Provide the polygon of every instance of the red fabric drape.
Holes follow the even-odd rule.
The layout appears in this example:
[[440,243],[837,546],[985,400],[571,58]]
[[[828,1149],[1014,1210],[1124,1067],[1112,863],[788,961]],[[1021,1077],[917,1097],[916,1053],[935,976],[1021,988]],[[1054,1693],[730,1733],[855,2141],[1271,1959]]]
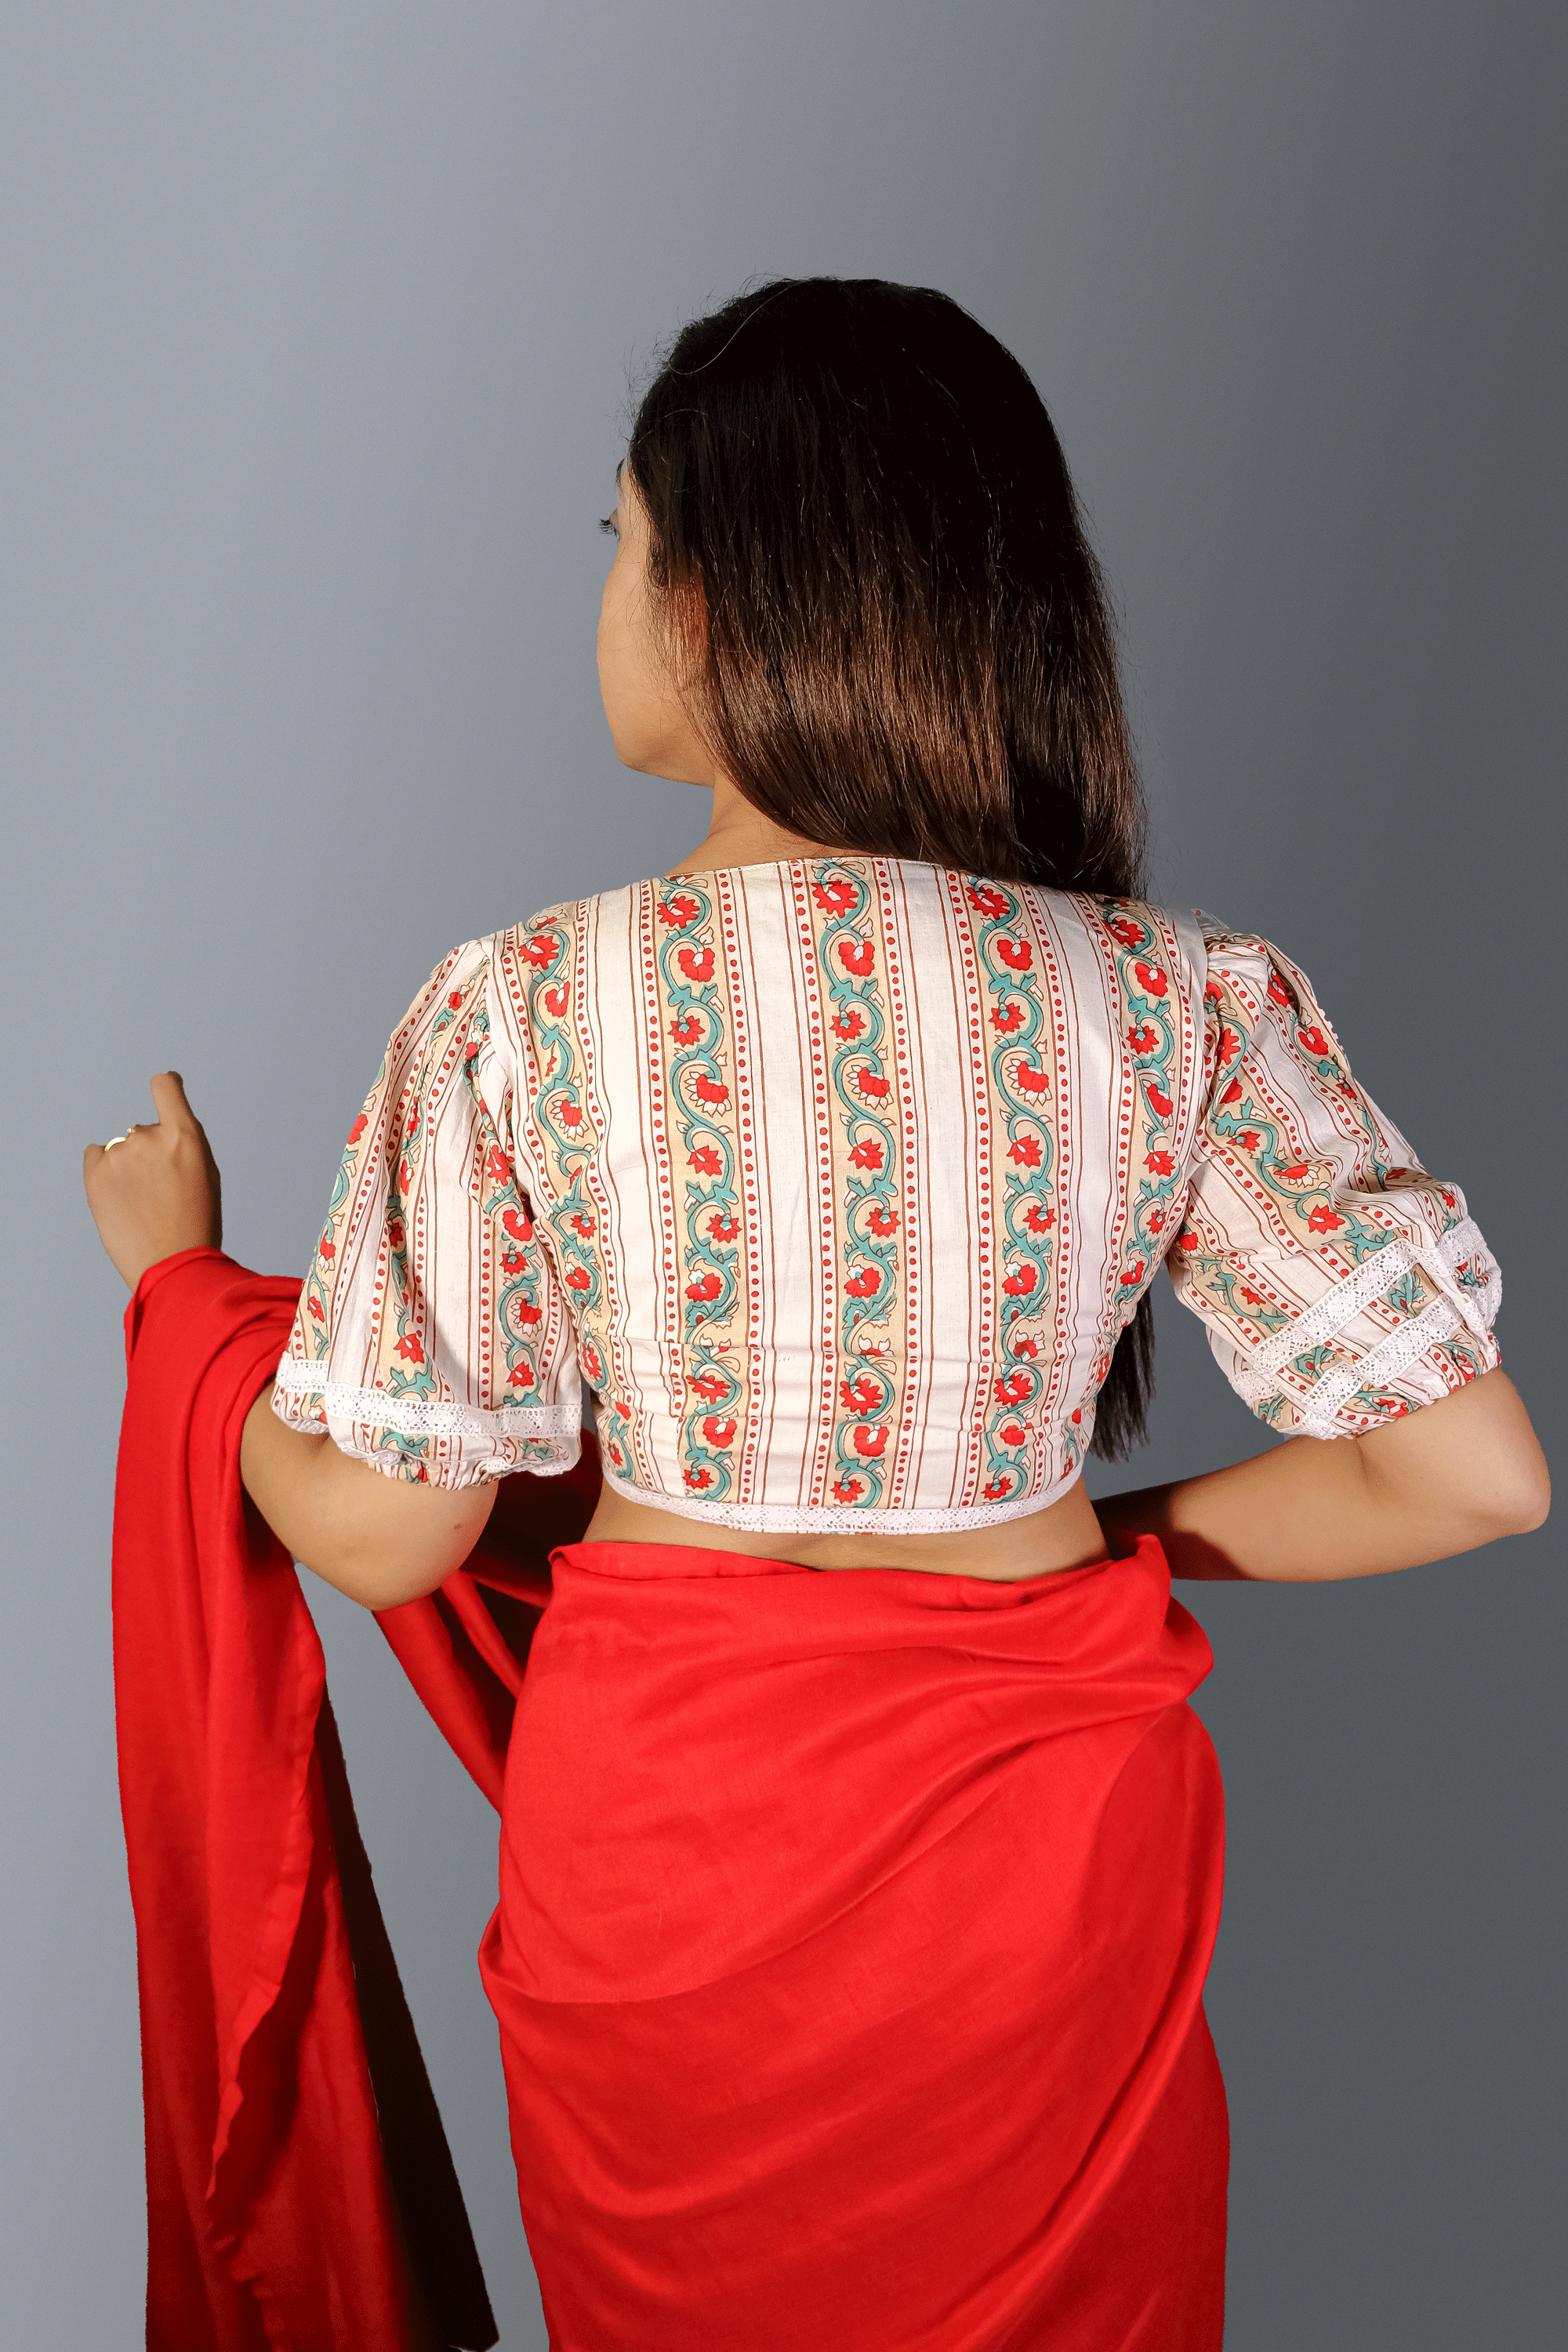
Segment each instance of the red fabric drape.
[[1223,1824],[1216,1760],[1186,1697],[1211,1664],[1207,1641],[1171,1594],[1160,1548],[1145,1538],[1131,1559],[1012,1583],[886,1569],[829,1573],[679,1546],[581,1545],[561,1550],[513,1725],[503,1811],[500,1902],[480,1955],[500,2029],[522,2205],[555,2352],[1218,2352],[1222,2333],[1227,2136],[1224,2092],[1200,2000],[1220,1905]]
[[[1216,1765],[1186,1699],[1211,1661],[1151,1540],[1130,1559],[1009,1585],[883,1569],[829,1574],[680,1546],[580,1545],[598,1481],[593,1454],[565,1478],[506,1480],[482,1550],[434,1597],[381,1620],[400,1663],[479,1786],[503,1807],[500,1900],[479,1956],[501,2032],[524,2218],[557,2352],[1218,2352],[1222,2330],[1226,2134],[1224,2096],[1200,2000],[1218,1915],[1224,1822]],[[121,1776],[142,1989],[150,2219],[148,2342],[161,2352],[382,2352],[496,2340],[471,2241],[354,1826],[313,1628],[290,1562],[246,1510],[237,1467],[242,1419],[275,1365],[298,1292],[198,1251],[151,1269],[127,1315],[131,1370],[115,1509],[116,1675]]]
[[[149,2207],[148,2344],[162,2352],[396,2352],[436,2344],[483,2347],[497,2338],[468,2223],[360,1843],[325,1686],[321,1649],[292,1563],[246,1505],[237,1475],[240,1426],[278,1361],[298,1299],[298,1283],[250,1275],[215,1251],[192,1251],[149,1269],[127,1311],[128,1383],[116,1490],[113,1577],[117,1726],[122,1806],[138,1941]],[[506,1531],[498,1529],[494,1614],[468,1575],[383,1621],[395,1648],[458,1753],[498,1802],[513,1696],[536,1611],[511,1595],[548,1591],[547,1549]],[[568,1496],[540,1509],[541,1536],[585,1525],[590,1465]]]

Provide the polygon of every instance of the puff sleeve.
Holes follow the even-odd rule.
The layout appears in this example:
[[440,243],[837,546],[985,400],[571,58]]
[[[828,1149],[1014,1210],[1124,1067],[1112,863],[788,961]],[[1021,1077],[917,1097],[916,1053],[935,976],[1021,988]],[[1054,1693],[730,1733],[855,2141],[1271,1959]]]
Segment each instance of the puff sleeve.
[[1210,930],[1205,934],[1205,1105],[1191,1156],[1184,1215],[1166,1261],[1179,1297],[1207,1325],[1213,1351],[1239,1396],[1273,1428],[1323,1438],[1355,1435],[1444,1396],[1500,1360],[1490,1331],[1500,1297],[1500,1276],[1459,1190],[1426,1173],[1405,1140],[1358,1085],[1305,976],[1265,940]]
[[551,1259],[533,1228],[528,1170],[515,1159],[510,1077],[492,1036],[488,997],[492,941],[478,940],[453,951],[436,971],[391,1038],[382,1068],[352,1130],[273,1395],[273,1408],[291,1428],[329,1433],[341,1448],[390,1476],[456,1488],[524,1468],[547,1474],[571,1467],[580,1449],[580,1380],[572,1326]]

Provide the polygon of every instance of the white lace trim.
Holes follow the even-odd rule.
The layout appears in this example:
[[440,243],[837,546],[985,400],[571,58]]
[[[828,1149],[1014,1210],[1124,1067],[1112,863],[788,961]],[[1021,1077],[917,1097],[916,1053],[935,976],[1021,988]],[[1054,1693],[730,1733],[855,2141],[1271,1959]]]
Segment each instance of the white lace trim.
[[[1350,1433],[1334,1419],[1346,1399],[1360,1389],[1384,1384],[1431,1347],[1464,1328],[1485,1339],[1500,1304],[1501,1276],[1474,1220],[1468,1217],[1424,1249],[1398,1238],[1371,1257],[1282,1329],[1270,1335],[1231,1376],[1237,1393],[1254,1408],[1283,1394],[1302,1433],[1324,1437]],[[1363,1357],[1326,1372],[1305,1398],[1281,1391],[1279,1375],[1292,1359],[1339,1337],[1361,1311],[1418,1265],[1443,1293],[1420,1316],[1387,1337]],[[1455,1269],[1472,1257],[1484,1261],[1487,1278],[1472,1286],[1458,1283]]]
[[[1419,1265],[1432,1276],[1446,1297],[1479,1336],[1491,1326],[1500,1297],[1500,1275],[1473,1219],[1467,1218],[1424,1251],[1396,1238],[1368,1259],[1285,1328],[1270,1335],[1248,1357],[1246,1372],[1248,1383],[1262,1382],[1258,1395],[1272,1393],[1276,1376],[1292,1358],[1333,1339],[1371,1302]],[[1489,1259],[1490,1270],[1487,1282],[1477,1288],[1475,1315],[1464,1313],[1463,1286],[1455,1283],[1453,1268],[1466,1258],[1477,1255]]]
[[[576,1457],[581,1416],[576,1406],[557,1403],[487,1409],[455,1402],[392,1396],[381,1389],[359,1387],[330,1379],[319,1367],[287,1355],[278,1368],[277,1388],[289,1395],[319,1397],[327,1420],[389,1429],[399,1434],[465,1439],[490,1445],[499,1438],[533,1438]],[[285,1413],[291,1422],[303,1417]]]
[[1024,1496],[1008,1503],[978,1504],[968,1507],[908,1509],[711,1502],[643,1487],[605,1470],[604,1486],[627,1501],[742,1532],[815,1535],[859,1534],[891,1538],[969,1531],[1022,1518],[1050,1507],[1070,1492],[1081,1472],[1082,1464],[1047,1492]]
[[1317,1382],[1306,1399],[1290,1398],[1300,1431],[1313,1436],[1334,1437],[1348,1433],[1336,1418],[1344,1402],[1358,1391],[1384,1386],[1432,1347],[1464,1328],[1462,1318],[1451,1301],[1445,1297],[1433,1302],[1423,1314],[1393,1333],[1358,1361],[1339,1366]]

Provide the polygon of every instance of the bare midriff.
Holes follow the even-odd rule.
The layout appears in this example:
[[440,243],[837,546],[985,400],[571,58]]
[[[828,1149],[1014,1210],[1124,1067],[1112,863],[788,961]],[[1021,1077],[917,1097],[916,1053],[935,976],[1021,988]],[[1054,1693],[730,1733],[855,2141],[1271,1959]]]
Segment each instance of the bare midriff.
[[969,1532],[891,1536],[878,1532],[872,1513],[865,1533],[815,1536],[742,1532],[604,1493],[583,1540],[705,1549],[784,1561],[816,1570],[895,1569],[1015,1581],[1093,1564],[1107,1558],[1107,1545],[1096,1514],[1080,1479],[1059,1502],[1017,1518]]

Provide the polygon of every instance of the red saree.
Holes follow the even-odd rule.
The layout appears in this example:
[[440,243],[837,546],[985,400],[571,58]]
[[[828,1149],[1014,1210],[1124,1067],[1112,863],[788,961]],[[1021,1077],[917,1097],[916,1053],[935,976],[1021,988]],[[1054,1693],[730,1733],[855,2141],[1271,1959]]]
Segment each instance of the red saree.
[[[503,1804],[500,1900],[479,1957],[500,2026],[523,2212],[556,2352],[1217,2352],[1223,2325],[1225,2099],[1199,1998],[1218,1916],[1223,1819],[1213,1750],[1185,1703],[1210,1660],[1150,1540],[1131,1559],[1014,1585],[887,1570],[824,1573],[679,1547],[581,1545],[595,1482],[591,1457],[567,1477],[508,1479],[482,1549],[437,1595],[381,1619],[402,1665],[474,1778]],[[142,1977],[150,2216],[148,2343],[175,2352],[342,2352],[495,2340],[465,2218],[357,1839],[310,1618],[286,1556],[242,1511],[238,1429],[277,1353],[296,1293],[200,1251],[149,1271],[126,1318],[132,1356],[116,1503],[116,1671],[122,1786]]]

